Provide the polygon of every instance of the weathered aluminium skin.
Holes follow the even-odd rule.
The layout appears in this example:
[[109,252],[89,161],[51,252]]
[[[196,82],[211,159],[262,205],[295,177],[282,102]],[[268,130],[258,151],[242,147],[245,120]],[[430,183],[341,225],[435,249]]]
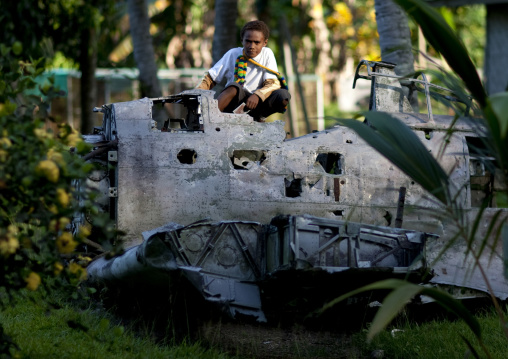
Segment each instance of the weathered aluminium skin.
[[[282,297],[287,294],[283,288],[288,279],[279,279],[280,273],[296,275],[299,271],[303,280],[309,280],[305,287],[312,289],[316,309],[325,302],[363,282],[368,283],[374,278],[406,277],[409,273],[420,282],[426,273],[425,244],[433,236],[422,232],[306,216],[281,216],[274,218],[269,225],[245,221],[198,222],[184,227],[175,223],[171,223],[143,234],[145,239],[142,244],[130,248],[122,256],[111,259],[100,258],[90,264],[88,271],[91,280],[140,288],[147,285],[165,288],[176,273],[181,274],[209,301],[219,303],[224,310],[233,317],[240,314],[256,317],[260,321],[266,321],[262,303],[268,297]],[[330,282],[323,294],[323,287],[312,278],[317,276]],[[356,278],[353,285],[344,282],[344,278]],[[300,272],[313,273],[309,279]]]
[[[424,252],[426,239],[422,239],[421,252],[432,265],[433,283],[467,287],[487,292],[485,283],[478,270],[472,268],[472,259],[464,257],[464,246],[449,251],[436,262],[432,262],[454,233],[452,225],[433,215],[438,206],[423,189],[363,141],[351,130],[340,126],[292,139],[286,139],[283,122],[256,123],[247,115],[221,113],[211,91],[191,90],[176,95],[157,99],[146,99],[103,106],[104,121],[99,133],[88,137],[89,142],[117,141],[117,149],[110,151],[104,161],[114,166],[114,170],[94,182],[110,200],[104,201],[104,208],[116,219],[119,229],[126,232],[125,244],[128,248],[141,244],[113,262],[101,260],[92,264],[88,271],[92,278],[106,280],[122,278],[134,268],[145,270],[152,260],[141,253],[150,245],[141,233],[172,223],[178,227],[206,219],[210,227],[233,223],[263,228],[279,215],[290,215],[298,221],[304,215],[318,216],[320,221],[330,221],[329,228],[345,226],[347,222],[355,222],[355,226],[369,225],[391,227],[392,234],[398,231],[394,228],[400,187],[406,188],[403,228],[427,239],[427,233],[435,233],[441,239],[429,241]],[[448,145],[438,160],[458,190],[458,200],[472,219],[477,213],[483,193],[470,188],[473,182],[487,180],[481,163],[470,155],[471,144],[477,136],[470,118],[457,120],[453,134],[447,132],[453,117],[429,114],[413,113],[397,79],[391,78],[393,66],[377,63],[375,70],[389,77],[372,76],[371,110],[388,112],[409,126],[432,154],[437,154],[446,138]],[[167,229],[153,237],[152,242],[164,241],[165,246],[157,244],[171,259],[157,273],[181,269],[206,297],[231,303],[231,308],[252,308],[250,313],[262,319],[257,283],[270,273],[289,265],[296,269],[299,258],[316,267],[327,267],[303,257],[299,247],[286,242],[277,250],[287,254],[287,262],[274,269],[267,270],[268,246],[254,251],[259,256],[258,274],[247,278],[234,275],[228,266],[227,253],[240,259],[235,265],[253,268],[245,252],[231,245],[234,250],[218,253],[215,249],[206,257],[215,263],[214,270],[203,270],[202,262],[182,259],[179,254],[197,243],[183,241],[179,250]],[[186,116],[171,120],[163,131],[156,129],[151,115],[153,106],[164,103],[184,104]],[[483,261],[493,285],[495,295],[502,299],[508,298],[508,284],[503,275],[502,259],[496,258],[489,263],[486,257]],[[224,282],[215,294],[206,295],[208,277],[211,273]],[[251,293],[245,297],[253,303],[237,305],[229,289],[237,285],[243,288],[237,293]],[[485,233],[494,209],[485,210],[481,233]],[[103,268],[122,267],[125,273],[121,274]],[[230,240],[242,247],[235,239],[243,233],[240,229]],[[206,243],[211,239],[200,234],[200,241]],[[386,268],[405,267],[394,262]],[[338,236],[333,247],[346,238]],[[259,242],[269,243],[269,236]],[[318,242],[325,240],[321,232]],[[194,252],[203,254],[203,247]]]

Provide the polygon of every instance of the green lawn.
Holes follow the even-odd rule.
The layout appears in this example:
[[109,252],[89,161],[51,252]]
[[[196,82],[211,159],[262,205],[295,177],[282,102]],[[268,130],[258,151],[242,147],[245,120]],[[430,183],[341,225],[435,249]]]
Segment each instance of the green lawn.
[[[435,320],[428,322],[421,323],[407,322],[392,326],[377,337],[370,343],[365,342],[365,333],[356,333],[353,342],[355,346],[364,347],[363,353],[367,353],[377,349],[384,350],[384,358],[397,359],[417,358],[421,359],[458,358],[474,358],[466,355],[468,348],[463,338],[470,342],[482,359],[487,357],[467,326],[462,321]],[[499,319],[492,311],[476,316],[480,323],[482,330],[482,335],[485,345],[493,358],[508,359],[508,340],[504,335]]]
[[[319,338],[322,345],[307,337],[311,334],[300,327],[300,333],[295,335],[279,328],[250,329],[249,338],[241,338],[241,333],[233,333],[233,338],[239,341],[216,342],[211,344],[218,349],[208,349],[198,343],[173,344],[171,339],[167,340],[170,344],[164,345],[156,343],[154,339],[155,335],[148,330],[136,327],[124,329],[114,317],[103,310],[94,309],[83,302],[78,306],[59,299],[52,296],[49,304],[36,293],[31,293],[18,301],[17,305],[7,308],[0,313],[0,321],[4,327],[5,333],[11,336],[21,349],[13,357],[22,358],[174,358],[233,358],[218,350],[233,352],[240,358],[314,358],[314,352],[321,358],[369,358],[373,350],[383,350],[385,359],[410,358],[464,358],[468,348],[462,337],[467,338],[479,353],[481,358],[486,357],[466,325],[460,321],[437,320],[418,323],[403,319],[383,332],[370,343],[366,343],[366,330],[350,334],[330,333]],[[503,334],[498,318],[492,311],[477,316],[481,324],[483,338],[492,358],[508,359],[508,340]],[[260,349],[268,346],[279,348],[269,352]],[[211,330],[219,334],[220,325],[212,326]],[[256,336],[267,336],[262,340],[257,340]],[[291,350],[285,347],[297,347]]]
[[14,355],[20,358],[74,358],[78,359],[93,358],[151,358],[227,358],[226,354],[221,354],[217,351],[205,349],[198,344],[156,345],[149,335],[141,337],[135,335],[130,331],[119,325],[113,325],[104,312],[90,309],[80,310],[68,304],[64,304],[58,309],[49,309],[48,305],[37,296],[30,296],[19,301],[17,305],[6,309],[0,313],[0,321],[4,327],[5,333],[12,337],[21,350]]

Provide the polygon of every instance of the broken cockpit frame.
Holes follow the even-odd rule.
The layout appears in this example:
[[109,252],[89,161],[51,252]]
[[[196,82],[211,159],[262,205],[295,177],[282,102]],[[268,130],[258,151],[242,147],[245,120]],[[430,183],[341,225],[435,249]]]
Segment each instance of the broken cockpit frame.
[[[399,76],[395,74],[394,69],[397,65],[392,63],[361,60],[356,69],[353,84],[353,90],[356,86],[357,79],[366,79],[371,81],[371,93],[369,105],[369,111],[377,111],[400,112],[401,108],[395,109],[386,108],[386,105],[391,105],[399,103],[388,98],[388,99],[381,93],[376,94],[377,81],[384,85],[393,83],[393,79],[406,84],[409,91],[406,97],[411,98],[416,91],[424,93],[425,97],[428,118],[430,123],[435,123],[431,103],[431,97],[442,99],[452,102],[458,102],[465,105],[464,116],[469,116],[470,106],[471,108],[472,97],[468,96],[463,99],[456,97],[454,91],[444,87],[436,85],[428,81],[426,74],[421,71],[416,72],[412,77]],[[413,112],[413,109],[404,104],[402,107],[403,112]],[[367,70],[367,75],[361,75],[360,70],[365,66]],[[448,95],[441,93],[442,92],[448,93]],[[386,78],[384,80],[378,78]],[[419,87],[421,84],[423,88]],[[432,91],[434,89],[439,91]]]
[[201,104],[201,96],[197,95],[190,95],[181,94],[160,98],[152,99],[155,106],[159,104],[163,106],[168,105],[172,105],[173,109],[169,110],[175,115],[180,117],[170,118],[165,121],[161,131],[166,132],[195,131],[203,131],[204,127],[203,124]]
[[[203,131],[203,123],[201,103],[201,96],[194,94],[183,94],[182,94],[150,99],[152,106],[159,106],[169,112],[170,116],[164,123],[160,130],[163,132],[172,132]],[[100,112],[104,114],[103,122],[103,126],[94,130],[94,134],[101,132],[107,140],[114,140],[117,136],[116,128],[115,117],[130,118],[135,118],[141,116],[147,116],[152,117],[153,113],[153,109],[149,109],[149,112],[142,114],[136,111],[136,107],[129,106],[125,107],[104,105],[100,108],[94,108],[94,112]],[[154,120],[152,124],[152,129],[157,129],[157,125]]]

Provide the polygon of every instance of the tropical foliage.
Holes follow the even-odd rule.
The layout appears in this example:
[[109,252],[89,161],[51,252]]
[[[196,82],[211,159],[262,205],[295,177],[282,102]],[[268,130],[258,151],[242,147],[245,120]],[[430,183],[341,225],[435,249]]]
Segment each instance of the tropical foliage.
[[[501,256],[496,251],[501,240],[503,227],[507,229],[506,211],[494,209],[486,235],[482,237],[479,233],[480,223],[486,221],[484,216],[489,197],[473,219],[469,218],[468,213],[456,200],[450,179],[433,156],[425,148],[410,129],[388,114],[371,112],[365,114],[370,127],[353,120],[341,120],[340,123],[355,129],[360,136],[430,193],[441,205],[442,211],[439,215],[446,216],[457,228],[453,242],[462,241],[466,250],[475,260],[475,264],[481,272],[488,288],[490,288],[489,279],[480,263],[480,256]],[[475,127],[478,137],[482,139],[484,151],[480,152],[483,157],[494,157],[495,168],[489,168],[504,184],[501,188],[508,188],[508,114],[507,109],[508,91],[488,96],[465,47],[441,15],[422,0],[395,0],[421,27],[426,38],[436,51],[440,53],[454,72],[462,79],[463,85],[472,95],[479,107],[482,117],[477,120]],[[419,289],[410,283],[388,281],[375,284],[367,289],[382,288],[395,290],[386,299],[371,328],[369,336],[372,337],[385,327],[410,298],[426,289]],[[463,318],[482,344],[482,334],[476,322],[468,313],[463,311],[460,304],[441,292],[425,293],[430,296],[438,295],[437,301]],[[490,290],[505,336],[508,341],[508,329],[504,314],[497,300]],[[488,347],[483,349],[488,356]],[[453,132],[453,125],[449,132]]]
[[[99,66],[135,66],[125,2],[68,0],[32,1],[23,0],[2,4],[0,28],[4,41],[0,46],[0,242],[1,298],[5,304],[19,289],[35,290],[41,286],[70,285],[74,290],[86,274],[82,266],[87,260],[86,256],[76,257],[72,253],[83,249],[90,231],[86,225],[77,230],[75,219],[86,213],[88,217],[96,215],[97,235],[109,242],[116,234],[106,218],[101,217],[93,203],[93,193],[76,189],[71,182],[85,179],[92,166],[80,160],[78,155],[90,150],[73,128],[53,117],[48,113],[50,100],[60,94],[50,79],[39,85],[40,76],[48,64],[76,64],[82,69],[94,69],[94,58]],[[233,31],[237,31],[243,23],[256,17],[266,20],[273,31],[269,44],[282,59],[281,41],[288,41],[280,24],[287,22],[299,72],[317,73],[324,79],[326,104],[335,101],[339,95],[337,83],[349,63],[363,59],[380,60],[373,0],[339,1],[287,0],[272,2],[265,0],[238,0],[239,15]],[[422,29],[430,45],[427,49],[430,54],[444,57],[475,99],[484,118],[477,124],[490,156],[494,156],[496,165],[505,182],[508,176],[508,93],[487,96],[474,65],[481,65],[483,24],[480,11],[464,8],[442,11],[444,18],[420,0],[396,0],[416,22],[410,24],[412,44],[417,42],[417,23]],[[202,0],[149,1],[150,32],[153,37],[156,60],[159,67],[209,67],[214,24],[213,2]],[[372,129],[357,122],[342,122],[352,127],[431,193],[443,206],[446,215],[452,216],[463,227],[457,238],[467,241],[471,250],[481,216],[473,224],[465,221],[449,190],[449,179],[432,156],[411,137],[412,133],[401,125],[386,126],[387,120],[383,114],[368,114]],[[422,291],[403,283],[390,282],[383,285],[399,290],[402,299]],[[384,324],[399,310],[402,300],[393,300],[388,313],[381,312]],[[499,241],[502,217],[498,215],[490,230]],[[463,35],[464,42],[475,49],[472,53],[473,62],[452,28]],[[491,248],[480,239],[478,256]],[[468,319],[473,332],[482,337],[474,321]],[[456,305],[446,299],[441,299],[451,307]],[[383,327],[376,324],[374,333]],[[459,315],[467,316],[460,308]],[[284,16],[288,22],[279,21]]]
[[77,296],[76,289],[86,277],[85,266],[89,260],[83,247],[91,233],[91,227],[85,225],[77,226],[77,220],[83,218],[85,213],[94,223],[99,238],[112,241],[116,234],[113,226],[98,214],[98,210],[93,203],[94,194],[86,189],[78,190],[74,181],[84,181],[93,166],[83,161],[79,155],[89,152],[90,146],[84,143],[79,133],[64,122],[56,122],[48,113],[50,100],[59,94],[51,79],[41,85],[37,83],[44,70],[43,59],[27,61],[23,55],[23,45],[16,41],[10,46],[0,43],[0,163],[0,307],[11,304],[19,290],[27,289],[34,291],[43,286],[47,289],[55,287],[71,289],[70,295]]

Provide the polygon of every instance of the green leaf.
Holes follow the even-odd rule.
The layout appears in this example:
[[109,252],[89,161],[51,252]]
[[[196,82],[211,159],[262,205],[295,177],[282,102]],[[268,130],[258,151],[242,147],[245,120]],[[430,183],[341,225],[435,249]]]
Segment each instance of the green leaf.
[[23,50],[23,46],[21,42],[17,41],[13,43],[12,50],[15,55],[20,55]]
[[388,326],[389,324],[395,317],[411,299],[424,289],[423,287],[406,282],[405,282],[390,293],[385,299],[380,309],[378,310],[367,335],[367,339],[370,340]]
[[497,192],[496,197],[496,206],[499,208],[508,208],[508,193],[506,192]]
[[372,290],[385,289],[394,289],[398,288],[406,282],[396,279],[389,279],[370,284],[347,293],[333,300],[322,307],[317,313],[319,315],[323,313],[328,309],[332,307],[342,301],[350,297],[363,292]]
[[11,102],[8,100],[4,103],[0,103],[0,116],[8,116],[12,114],[13,114],[17,107],[16,103]]
[[96,293],[97,291],[97,289],[92,287],[88,287],[87,289],[87,293],[92,294]]
[[340,302],[350,297],[363,292],[382,289],[384,290],[389,289],[393,290],[385,299],[380,310],[376,314],[368,334],[369,340],[385,328],[410,299],[419,294],[425,295],[432,298],[440,305],[460,318],[466,323],[477,338],[481,342],[481,329],[478,322],[461,302],[457,300],[447,293],[437,289],[425,287],[397,279],[389,279],[370,284],[345,294],[335,299],[321,308],[317,313],[321,315],[328,309]]
[[455,31],[456,29],[456,27],[453,13],[452,12],[449,8],[444,7],[440,7],[442,8],[439,8],[439,12],[443,17],[448,25]]
[[104,331],[108,329],[110,325],[110,321],[108,319],[104,319],[104,318],[100,320],[99,326],[102,331]]
[[460,335],[462,339],[465,343],[467,346],[469,350],[469,354],[467,351],[464,355],[464,357],[468,357],[470,353],[474,358],[479,359],[481,358],[478,353],[475,349],[471,343],[465,336],[461,335]]
[[113,332],[115,336],[119,337],[123,335],[125,331],[125,328],[122,326],[116,326],[113,328]]
[[463,320],[464,320],[476,337],[481,341],[481,328],[479,323],[477,320],[460,301],[454,298],[449,294],[434,288],[428,288],[424,287],[421,294],[428,296],[432,298],[440,305],[449,311],[453,313]]

